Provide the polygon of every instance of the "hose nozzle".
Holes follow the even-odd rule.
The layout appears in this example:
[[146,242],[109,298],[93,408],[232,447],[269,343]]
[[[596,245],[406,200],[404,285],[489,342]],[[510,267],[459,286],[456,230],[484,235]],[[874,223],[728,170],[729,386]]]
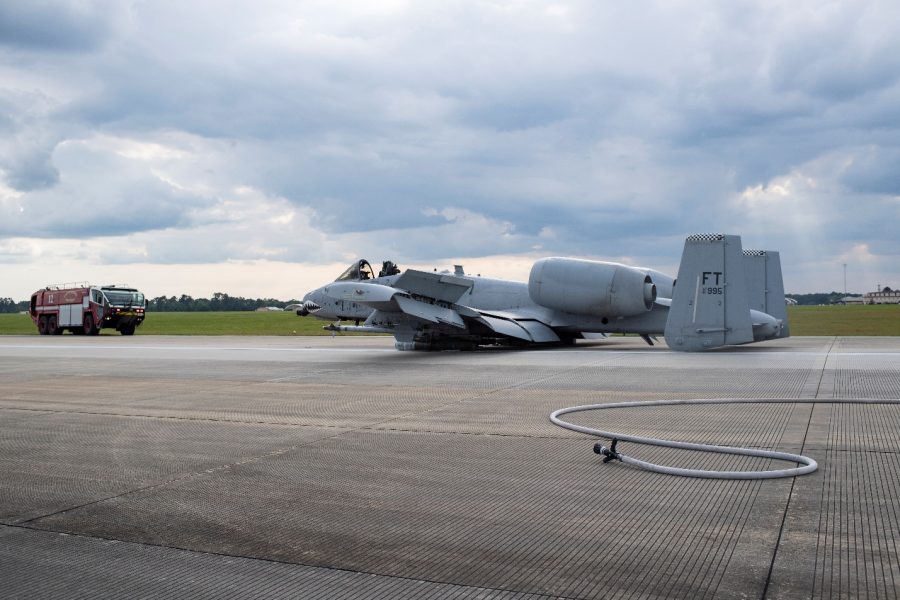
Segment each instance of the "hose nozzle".
[[593,449],[596,454],[604,455],[603,463],[607,463],[613,460],[622,460],[620,454],[616,451],[617,439],[613,439],[610,448],[603,446],[601,442],[595,443]]

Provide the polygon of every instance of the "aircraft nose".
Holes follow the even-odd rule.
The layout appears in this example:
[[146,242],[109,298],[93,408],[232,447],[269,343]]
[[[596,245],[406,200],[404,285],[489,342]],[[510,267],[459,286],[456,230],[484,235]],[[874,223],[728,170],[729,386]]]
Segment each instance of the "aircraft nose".
[[310,314],[313,314],[321,310],[321,306],[316,303],[308,300],[303,302],[299,309],[296,311],[298,316],[306,316]]
[[304,316],[315,313],[321,309],[321,305],[312,299],[316,296],[315,292],[310,292],[305,295],[303,301],[297,311],[298,316]]

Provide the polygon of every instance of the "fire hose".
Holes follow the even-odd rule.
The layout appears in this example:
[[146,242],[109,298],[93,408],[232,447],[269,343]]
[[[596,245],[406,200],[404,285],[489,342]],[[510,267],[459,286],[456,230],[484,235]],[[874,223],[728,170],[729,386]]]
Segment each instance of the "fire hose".
[[[856,398],[834,399],[757,398],[725,398],[721,399],[682,399],[624,402],[584,405],[558,409],[550,414],[550,420],[556,425],[574,431],[612,440],[609,448],[597,441],[593,451],[604,456],[604,464],[616,460],[635,467],[659,473],[678,476],[723,479],[769,479],[800,476],[815,472],[819,466],[814,459],[799,454],[759,449],[675,441],[600,430],[564,421],[559,417],[571,413],[621,408],[679,405],[765,404],[900,404],[900,399],[862,399]],[[727,471],[681,468],[655,464],[626,455],[617,450],[617,444],[621,441],[694,451],[747,456],[795,462],[802,466],[782,469],[754,471]]]

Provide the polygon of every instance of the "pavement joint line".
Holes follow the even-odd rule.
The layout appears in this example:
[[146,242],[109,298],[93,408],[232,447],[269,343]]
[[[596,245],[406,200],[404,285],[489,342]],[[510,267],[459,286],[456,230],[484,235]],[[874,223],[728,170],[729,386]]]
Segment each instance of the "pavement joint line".
[[[579,434],[575,432],[569,436],[532,435],[497,432],[451,431],[446,431],[422,429],[409,429],[366,426],[358,429],[368,431],[382,431],[406,433],[416,433],[440,435],[450,435],[496,437],[527,439],[559,440],[574,441],[593,441],[597,438],[588,434]],[[883,454],[900,454],[900,450],[895,451],[881,450],[848,450],[843,451],[848,452]],[[742,447],[761,449],[768,449],[774,446],[791,448],[790,444],[780,446],[776,444],[742,444]],[[678,452],[696,452],[693,450],[673,449]]]
[[825,354],[825,360],[821,369],[816,391],[814,398],[818,398],[819,396],[821,386],[828,363],[829,357],[832,350],[837,340],[836,336],[832,338],[831,346],[830,344],[829,349]]
[[828,448],[826,451],[833,454],[838,454],[857,455],[862,454],[885,455],[893,455],[900,454],[900,450],[881,450],[869,449],[859,450],[843,448]]
[[[383,425],[394,419],[369,425],[349,426],[309,423],[231,419],[224,419],[124,413],[12,407],[0,406],[0,410],[27,412],[49,414],[69,414],[95,416],[100,416],[193,422],[226,423],[238,425],[267,425],[302,428],[342,430],[340,434],[358,431],[413,433],[445,435],[500,437],[526,439],[563,440],[593,440],[594,436],[574,433],[567,435],[542,435],[488,431],[472,431],[440,430],[420,428],[390,427]],[[900,450],[876,449],[837,448],[828,450],[835,453],[888,455],[900,454]],[[771,448],[772,444],[743,444],[749,448]],[[813,406],[821,403],[797,402]],[[465,398],[457,402],[469,401],[476,398]],[[328,436],[314,441],[329,439],[334,436]],[[821,404],[827,404],[829,400],[823,399]],[[420,413],[408,413],[405,417]],[[308,445],[300,444],[296,448]]]
[[[746,518],[741,519],[737,513],[732,516],[732,520],[739,521],[740,525],[736,527],[736,531],[732,538],[735,540],[740,540],[746,527],[762,488],[762,481],[758,481],[753,488],[753,493],[745,512],[741,510],[741,515],[746,514]],[[730,544],[730,551],[727,558],[723,556],[720,557],[720,562],[724,560],[725,567],[721,570],[721,575],[715,586],[713,598],[718,591],[726,575],[733,556],[737,549],[737,542]],[[766,467],[771,463],[773,459],[768,459]],[[767,577],[766,585],[769,583]],[[765,597],[764,592],[762,597]]]
[[30,412],[53,414],[74,414],[94,416],[103,416],[127,418],[135,418],[197,422],[224,423],[255,425],[266,425],[331,429],[353,430],[353,427],[347,426],[269,421],[230,419],[221,419],[205,417],[189,417],[166,415],[155,415],[107,412],[49,409],[10,407],[0,406],[0,410],[6,410]]
[[313,373],[305,373],[283,377],[268,379],[259,383],[265,384],[268,383],[278,383],[305,379],[313,377],[335,373],[340,373],[341,369],[331,369],[329,370],[324,370]]
[[235,467],[253,463],[264,459],[283,455],[302,447],[343,435],[346,432],[340,432],[333,435],[315,439],[308,442],[273,450],[260,455],[252,456],[233,462],[186,474],[156,483],[127,490],[117,494],[83,503],[79,505],[65,508],[46,514],[15,522],[17,524],[25,524],[76,510],[104,502],[120,498],[137,493],[164,487],[206,475],[227,471]]
[[[347,426],[269,421],[261,421],[170,416],[164,415],[125,414],[121,413],[76,411],[67,411],[52,409],[38,409],[0,406],[0,411],[5,410],[41,413],[48,414],[71,414],[128,418],[136,418],[198,422],[245,424],[250,425],[272,425],[290,427],[333,429],[341,429],[343,434],[355,431],[382,431],[408,433],[419,433],[503,437],[531,439],[593,439],[588,436],[561,436],[516,434],[499,432],[445,431],[426,429],[381,427],[376,425]],[[331,438],[325,437],[315,441]],[[296,447],[306,446],[305,443]]]
[[[765,598],[774,567],[775,557],[780,540],[781,534],[780,528],[778,538],[763,588],[761,598]],[[753,496],[747,509],[748,517],[752,512],[762,486],[760,481],[758,485],[754,486]],[[775,447],[779,447],[779,443],[783,438],[787,424],[798,405],[793,404],[789,413],[782,424],[782,431],[778,442],[775,442]],[[748,519],[744,519],[741,523],[735,539],[740,539],[748,523]],[[725,560],[726,565],[730,565],[731,560],[737,548],[737,544],[732,544],[730,550],[727,560]],[[717,591],[727,571],[727,566],[722,572],[722,576],[718,582],[714,591]],[[788,504],[790,500],[790,494],[793,490],[793,483],[797,479],[792,477],[791,489],[788,495]],[[814,404],[810,409],[810,419],[815,406]],[[784,517],[783,515],[781,526],[783,529],[784,521]],[[772,462],[770,458],[766,466]],[[807,426],[807,432],[809,427],[809,420]]]
[[[768,591],[770,586],[779,550],[781,546],[785,526],[791,503],[793,496],[797,478],[793,476],[791,483],[776,540],[761,597],[763,599],[767,598]],[[834,336],[828,351],[825,355],[825,360],[820,371],[820,375],[816,391],[814,397],[816,400],[819,396],[821,385],[827,365],[830,353],[838,339]],[[806,444],[816,404],[810,404],[809,415],[799,454],[804,454]]]
[[355,570],[325,565],[310,564],[262,557],[207,551],[173,545],[158,544],[142,541],[124,540],[116,538],[50,529],[42,529],[26,525],[26,521],[21,523],[0,523],[0,528],[5,527],[43,533],[50,533],[90,540],[111,541],[130,545],[157,548],[182,552],[191,554],[229,558],[272,564],[319,569],[362,576],[375,576],[387,579],[417,582],[427,584],[443,585],[454,588],[510,593],[515,595],[524,594],[535,597],[559,600],[582,600],[583,596],[568,596],[538,592],[528,592],[498,587],[476,586],[452,582],[398,575],[385,574],[372,571]]
[[[785,526],[791,503],[797,479],[797,477],[792,477],[791,483],[781,521],[772,555],[761,598],[766,599],[773,574],[779,549],[780,549]],[[803,455],[813,414],[815,409],[815,404],[810,407],[808,420],[803,440],[799,454]]]

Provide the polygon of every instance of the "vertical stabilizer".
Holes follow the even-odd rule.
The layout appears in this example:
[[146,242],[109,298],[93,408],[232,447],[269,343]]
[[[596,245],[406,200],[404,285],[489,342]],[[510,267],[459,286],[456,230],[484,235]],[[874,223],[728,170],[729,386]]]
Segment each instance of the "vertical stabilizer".
[[747,275],[739,236],[719,234],[691,235],[686,239],[665,331],[666,342],[671,349],[682,351],[698,351],[726,345],[744,344],[754,341],[746,279]]
[[749,304],[750,308],[768,314],[782,322],[782,326],[777,337],[790,337],[789,332],[780,259],[778,251],[754,250],[743,250],[746,274]]

